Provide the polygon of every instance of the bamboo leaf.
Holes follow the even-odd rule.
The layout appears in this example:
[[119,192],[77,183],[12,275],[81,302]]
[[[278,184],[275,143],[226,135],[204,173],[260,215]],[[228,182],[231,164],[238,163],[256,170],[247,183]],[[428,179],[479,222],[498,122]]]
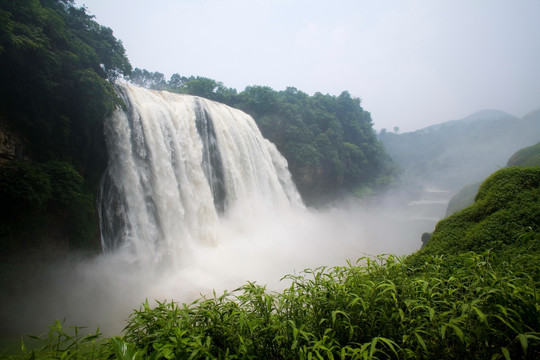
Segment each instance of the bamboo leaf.
[[433,319],[435,314],[435,310],[431,307],[427,308],[429,309],[429,316],[430,322],[433,322]]

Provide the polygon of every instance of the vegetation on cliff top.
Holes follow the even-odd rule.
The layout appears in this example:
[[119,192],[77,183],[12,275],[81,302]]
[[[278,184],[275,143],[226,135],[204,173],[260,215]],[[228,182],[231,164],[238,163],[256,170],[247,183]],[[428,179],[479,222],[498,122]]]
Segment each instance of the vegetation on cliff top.
[[137,85],[152,89],[195,95],[221,102],[244,111],[251,115],[258,125],[263,135],[275,144],[288,161],[290,171],[297,186],[305,201],[309,203],[321,201],[321,196],[331,197],[342,191],[354,192],[358,189],[367,186],[374,188],[390,183],[397,174],[397,167],[377,138],[372,125],[371,115],[361,107],[360,99],[354,98],[346,91],[337,96],[316,93],[311,96],[293,87],[278,92],[267,86],[249,86],[239,94],[235,89],[225,87],[221,82],[202,77],[184,77],[174,73],[168,81],[160,72],[151,72],[136,68],[130,76],[130,81]]

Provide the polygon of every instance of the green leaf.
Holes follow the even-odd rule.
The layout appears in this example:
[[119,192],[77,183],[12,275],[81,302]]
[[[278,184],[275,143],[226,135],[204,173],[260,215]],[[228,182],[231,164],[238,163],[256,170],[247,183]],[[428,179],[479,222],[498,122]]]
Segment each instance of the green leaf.
[[528,340],[526,335],[522,334],[518,334],[518,336],[517,336],[520,342],[525,355],[527,354],[528,344]]
[[482,322],[484,322],[488,326],[487,315],[482,312],[478,307],[474,306],[472,306],[472,308],[477,314]]
[[428,308],[429,312],[429,316],[430,322],[432,322],[435,314],[435,310],[431,307]]
[[511,360],[510,354],[509,350],[505,347],[501,347],[501,350],[506,360]]
[[111,343],[117,359],[122,360],[132,360],[136,359],[137,355],[137,350],[133,345],[129,344],[120,338],[118,337],[111,338]]
[[454,324],[450,324],[450,325],[462,343],[464,342],[464,334],[462,330],[456,325]]
[[428,353],[428,350],[426,344],[421,336],[416,332],[414,334],[420,344],[425,352]]
[[376,350],[376,345],[378,341],[378,337],[374,337],[371,342],[371,344],[369,352],[370,356],[373,356],[375,354]]

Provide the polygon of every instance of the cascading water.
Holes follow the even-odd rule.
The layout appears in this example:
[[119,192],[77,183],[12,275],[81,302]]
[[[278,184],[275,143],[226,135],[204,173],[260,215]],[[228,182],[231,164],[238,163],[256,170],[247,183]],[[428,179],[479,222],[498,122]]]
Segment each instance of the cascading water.
[[109,164],[101,185],[99,206],[103,248],[107,253],[122,247],[132,253],[135,260],[147,265],[166,264],[180,264],[189,257],[195,247],[216,242],[216,230],[220,216],[238,204],[266,204],[274,207],[303,206],[287,168],[287,163],[272,143],[263,138],[253,119],[247,114],[222,104],[197,97],[143,89],[121,83],[116,90],[126,104],[126,109],[117,109],[107,121],[105,130],[109,154]]

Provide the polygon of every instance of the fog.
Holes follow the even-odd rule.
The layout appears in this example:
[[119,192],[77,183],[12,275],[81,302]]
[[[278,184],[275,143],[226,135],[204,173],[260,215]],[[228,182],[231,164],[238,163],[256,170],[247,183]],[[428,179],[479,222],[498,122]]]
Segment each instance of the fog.
[[372,200],[370,204],[356,200],[345,200],[323,209],[290,209],[279,212],[248,203],[238,205],[219,221],[216,245],[199,245],[180,268],[155,270],[142,267],[132,255],[124,251],[90,257],[72,255],[50,261],[36,256],[14,264],[10,277],[4,279],[1,309],[2,327],[0,333],[21,335],[43,333],[55,319],[65,319],[67,325],[86,326],[90,332],[98,327],[107,335],[120,334],[131,311],[140,307],[144,300],[169,300],[190,303],[202,295],[212,296],[214,289],[218,295],[235,289],[249,281],[268,286],[269,290],[278,291],[288,284],[280,279],[287,274],[300,274],[304,269],[325,266],[346,265],[348,260],[354,263],[363,256],[389,253],[403,255],[416,251],[421,246],[420,237],[422,232],[431,230],[435,219],[426,219],[420,210],[422,204],[398,201],[394,195]]

